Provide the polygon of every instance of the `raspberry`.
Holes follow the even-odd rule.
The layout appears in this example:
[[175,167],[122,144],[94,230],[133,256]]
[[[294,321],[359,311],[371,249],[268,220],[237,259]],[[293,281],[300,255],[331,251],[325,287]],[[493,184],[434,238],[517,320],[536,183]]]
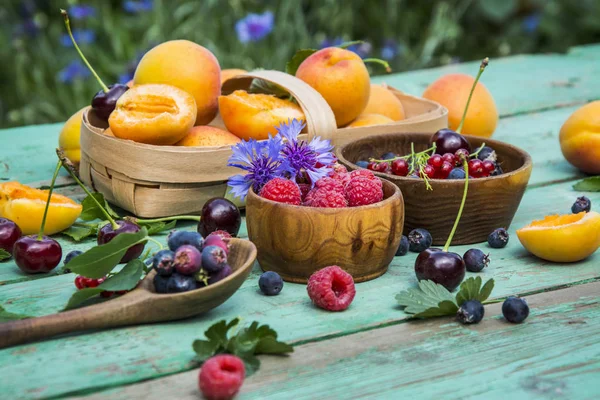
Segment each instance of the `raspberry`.
[[236,395],[243,383],[245,376],[245,367],[243,361],[238,357],[233,355],[221,354],[210,358],[204,362],[200,370],[198,379],[199,383],[199,388],[205,398],[212,400],[220,400],[231,399]]
[[312,274],[308,281],[307,289],[309,297],[315,305],[326,310],[333,311],[343,311],[351,304],[356,292],[353,277],[338,266],[328,266]]
[[305,201],[307,195],[310,191],[311,189],[311,185],[307,183],[299,183],[298,185],[300,189],[301,195],[301,200],[304,201]]
[[378,179],[373,180],[364,176],[352,178],[345,188],[345,195],[349,206],[352,207],[377,203],[383,199],[382,182]]
[[308,205],[312,207],[329,208],[343,208],[348,207],[348,203],[343,193],[336,191],[330,191],[323,188],[318,188],[320,189],[315,190]]
[[340,181],[332,178],[326,177],[318,180],[315,184],[315,188],[320,189],[324,189],[328,191],[332,191],[344,194],[344,184]]
[[301,205],[301,194],[299,186],[295,182],[282,178],[274,178],[265,184],[260,191],[260,196],[273,201],[295,205]]
[[329,176],[333,179],[341,182],[344,186],[350,181],[351,177],[350,178],[350,173],[345,172],[341,172],[339,173],[335,173]]
[[359,170],[355,170],[350,173],[350,176],[351,180],[360,177],[364,177],[377,182],[380,188],[381,186],[382,188],[382,184],[380,179],[373,174],[370,170],[361,169]]
[[344,165],[335,163],[332,167],[332,171],[330,174],[330,176],[337,173],[346,173],[348,172],[346,167]]

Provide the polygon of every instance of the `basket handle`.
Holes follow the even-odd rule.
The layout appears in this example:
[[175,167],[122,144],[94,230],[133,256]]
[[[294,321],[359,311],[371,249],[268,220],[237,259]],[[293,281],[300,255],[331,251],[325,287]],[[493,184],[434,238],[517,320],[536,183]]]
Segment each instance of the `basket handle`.
[[300,106],[305,114],[308,137],[309,140],[319,135],[322,139],[332,140],[337,128],[335,117],[330,107],[323,97],[318,92],[305,82],[289,74],[280,71],[272,70],[257,70],[233,77],[222,84],[222,94],[227,95],[236,90],[247,90],[249,89],[253,79],[258,78],[282,87],[286,90],[293,96]]

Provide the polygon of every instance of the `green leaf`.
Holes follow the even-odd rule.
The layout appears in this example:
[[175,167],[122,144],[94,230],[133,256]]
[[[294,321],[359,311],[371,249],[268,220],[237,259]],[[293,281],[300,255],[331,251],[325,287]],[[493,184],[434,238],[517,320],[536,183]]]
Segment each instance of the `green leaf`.
[[224,319],[214,324],[205,331],[205,335],[209,340],[217,342],[221,346],[225,348],[227,346],[228,340],[227,335],[229,330],[235,326],[239,323],[239,318],[235,318],[228,323]]
[[277,341],[275,337],[269,336],[260,339],[255,349],[255,354],[283,354],[293,352],[294,350],[292,346],[286,343]]
[[419,283],[419,288],[411,288],[402,292],[395,297],[399,305],[405,307],[404,312],[411,314],[417,314],[422,313],[431,308],[437,308],[440,302],[445,301],[455,302],[451,293],[443,286],[428,280],[421,280]]
[[286,73],[291,75],[295,75],[300,65],[304,60],[317,51],[316,49],[299,49],[294,55],[286,64]]
[[144,263],[138,259],[134,259],[130,261],[118,272],[99,285],[100,288],[110,291],[114,291],[131,290],[138,285],[144,269]]
[[236,335],[230,339],[226,347],[228,351],[242,358],[255,354],[255,349],[258,344],[259,339],[255,334],[255,330],[253,331],[247,328],[243,329]]
[[11,254],[5,250],[0,248],[0,261],[6,260],[10,258],[11,258]]
[[290,96],[289,92],[280,86],[258,78],[253,80],[248,91],[248,92],[253,93],[262,93],[274,95],[278,97],[285,98]]
[[213,341],[201,340],[199,339],[194,341],[192,346],[196,354],[199,361],[202,362],[209,358],[213,356],[219,348],[219,343]]
[[341,44],[338,46],[337,47],[344,49],[346,49],[354,45],[366,43],[362,40],[354,40],[356,41],[351,41],[345,42]]
[[246,375],[247,376],[249,376],[255,373],[260,367],[260,360],[254,356],[248,356],[242,359],[245,365]]
[[134,245],[144,242],[147,237],[147,230],[143,226],[140,231],[136,233],[123,233],[118,235],[106,244],[94,247],[79,256],[72,259],[65,267],[69,269],[74,273],[90,278],[101,278],[107,275],[119,262],[125,253],[127,249]]
[[476,277],[471,277],[467,279],[461,283],[459,291],[456,296],[456,303],[460,306],[466,301],[474,299],[478,297],[482,282],[482,278],[478,276]]
[[454,315],[458,311],[458,307],[454,301],[449,300],[445,300],[440,302],[437,306],[429,308],[422,312],[414,314],[415,317],[422,318],[434,317],[450,315]]
[[78,290],[72,295],[64,309],[65,310],[69,310],[77,307],[82,303],[87,300],[101,293],[101,292],[105,290],[99,287],[94,288],[86,288]]
[[[91,197],[87,196],[82,203],[82,212],[79,218],[85,221],[89,221],[97,219],[104,219],[105,216],[101,209]],[[104,207],[111,217],[119,218],[119,215],[109,206],[104,197],[101,193],[92,193],[92,196]]]
[[573,188],[578,191],[591,192],[600,192],[600,176],[593,176],[584,179],[580,181],[573,185]]
[[477,301],[483,302],[488,299],[491,294],[492,291],[495,283],[493,278],[487,281],[482,288],[479,293],[477,297]]
[[0,323],[2,322],[6,322],[15,320],[19,320],[23,319],[32,318],[32,317],[27,315],[14,313],[10,312],[6,310],[1,306],[0,307]]
[[90,226],[77,226],[73,225],[60,233],[70,237],[74,240],[78,242],[90,236],[97,234],[97,228]]
[[177,220],[174,220],[167,223],[163,222],[155,222],[153,223],[139,224],[145,226],[148,230],[148,235],[154,235],[163,231],[168,230],[175,228]]

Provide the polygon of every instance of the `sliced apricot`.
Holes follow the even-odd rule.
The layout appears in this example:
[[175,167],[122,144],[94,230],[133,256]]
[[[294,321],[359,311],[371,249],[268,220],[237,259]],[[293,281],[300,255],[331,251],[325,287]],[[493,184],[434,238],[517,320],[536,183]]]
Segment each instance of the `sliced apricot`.
[[178,146],[197,147],[218,146],[231,146],[241,141],[240,138],[227,131],[211,126],[194,126],[184,138],[175,144]]
[[228,131],[242,139],[247,140],[251,138],[258,140],[268,139],[269,134],[275,135],[277,133],[276,128],[281,122],[286,122],[290,119],[296,119],[304,121],[305,117],[301,107],[289,100],[281,99],[271,95],[263,94],[253,94],[242,90],[238,90],[228,95],[219,97],[219,110],[224,123]]
[[353,122],[346,126],[350,128],[359,127],[369,126],[393,123],[395,121],[390,118],[386,116],[379,114],[362,114],[353,121]]
[[[24,235],[38,233],[40,228],[49,191],[36,189],[14,181],[0,184],[0,217],[8,218],[16,223],[22,231]],[[49,235],[65,230],[73,224],[82,212],[82,206],[71,199],[65,196],[59,194],[53,193],[51,199],[45,226],[44,234]]]
[[518,237],[522,245],[531,253],[542,259],[555,262],[574,262],[582,260],[594,253],[600,246],[600,214],[592,211],[587,213],[583,212],[577,214],[557,215],[546,216],[541,220],[537,220],[516,231]]
[[195,101],[192,95],[176,87],[164,84],[145,84],[136,85],[124,93],[118,100],[114,111],[110,114],[109,121],[110,128],[115,137],[153,145],[172,145],[185,137],[195,123],[197,111]]

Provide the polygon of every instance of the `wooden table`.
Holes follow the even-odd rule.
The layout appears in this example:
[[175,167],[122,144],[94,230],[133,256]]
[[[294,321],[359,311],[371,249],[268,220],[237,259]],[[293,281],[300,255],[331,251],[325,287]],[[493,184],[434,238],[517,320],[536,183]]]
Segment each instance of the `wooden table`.
[[[510,230],[512,236],[506,250],[489,249],[485,243],[479,247],[491,253],[492,263],[480,276],[497,280],[492,296],[497,299],[512,295],[525,295],[532,309],[529,319],[521,325],[508,324],[502,318],[499,304],[487,306],[484,321],[476,326],[462,326],[449,317],[413,322],[396,305],[393,295],[416,284],[413,268],[415,254],[395,258],[387,274],[375,280],[357,285],[357,295],[351,307],[343,313],[329,313],[312,307],[304,285],[286,284],[279,297],[267,297],[258,293],[258,265],[242,288],[224,304],[203,316],[185,321],[133,327],[68,336],[0,351],[0,397],[4,399],[77,397],[89,398],[197,399],[197,368],[190,343],[215,321],[239,316],[271,325],[280,333],[280,338],[296,345],[295,354],[286,358],[261,356],[262,368],[244,383],[240,399],[402,398],[571,399],[600,399],[600,272],[600,253],[573,265],[548,264],[527,254],[513,232],[533,219],[554,213],[568,213],[577,194],[570,186],[583,175],[567,163],[561,155],[557,137],[561,125],[572,112],[586,102],[600,98],[600,46],[577,47],[565,55],[516,56],[492,61],[482,80],[494,95],[502,117],[494,137],[520,146],[533,155],[534,168],[530,184]],[[39,186],[46,184],[55,165],[54,149],[61,123],[0,131],[0,180],[17,180]],[[11,261],[0,265],[0,304],[10,311],[39,316],[59,311],[74,291],[73,274],[23,275]],[[448,72],[476,73],[479,61],[445,67],[376,78],[412,94],[420,94],[429,82]],[[59,191],[77,197],[81,195],[66,177],[61,177]],[[60,237],[64,252],[91,247],[92,241],[77,244]],[[600,193],[587,193],[596,208],[600,206]],[[462,254],[468,246],[454,247],[454,251]]]

